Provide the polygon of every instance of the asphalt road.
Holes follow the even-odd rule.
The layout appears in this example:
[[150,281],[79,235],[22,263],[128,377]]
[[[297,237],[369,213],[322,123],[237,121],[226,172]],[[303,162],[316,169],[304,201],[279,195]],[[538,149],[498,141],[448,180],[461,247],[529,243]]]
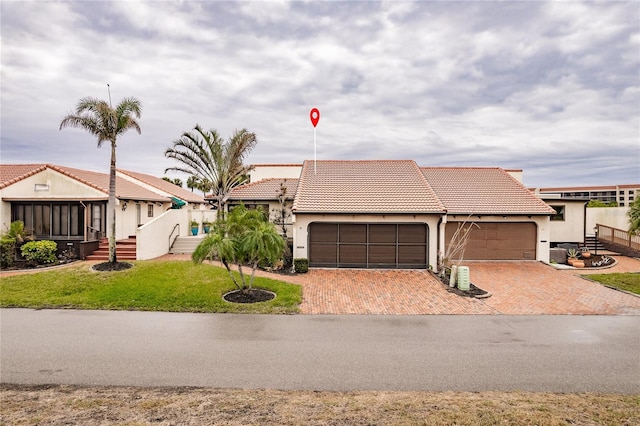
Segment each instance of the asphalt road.
[[0,314],[0,380],[5,383],[152,386],[189,386],[231,388],[260,388],[314,390],[411,390],[444,391],[524,390],[529,391],[640,393],[640,316],[303,316],[159,313],[145,312],[1,309]]

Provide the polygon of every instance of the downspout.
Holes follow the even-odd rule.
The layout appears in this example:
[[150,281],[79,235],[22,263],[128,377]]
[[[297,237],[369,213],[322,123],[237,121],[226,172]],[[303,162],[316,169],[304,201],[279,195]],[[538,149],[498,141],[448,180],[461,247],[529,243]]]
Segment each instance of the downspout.
[[440,273],[439,269],[439,265],[441,256],[444,256],[445,234],[445,230],[447,222],[447,215],[446,213],[442,216],[441,216],[438,222],[438,241],[437,248],[436,265],[433,272]]

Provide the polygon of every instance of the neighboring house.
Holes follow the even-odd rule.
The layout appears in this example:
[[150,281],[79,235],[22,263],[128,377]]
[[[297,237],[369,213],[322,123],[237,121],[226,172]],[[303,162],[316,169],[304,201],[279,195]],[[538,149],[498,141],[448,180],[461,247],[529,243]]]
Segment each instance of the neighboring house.
[[551,249],[563,243],[569,243],[581,246],[585,244],[585,238],[587,234],[593,234],[593,232],[589,233],[586,227],[586,215],[587,205],[589,200],[576,198],[563,198],[540,194],[540,198],[556,211],[550,218]]
[[251,166],[251,171],[249,172],[250,182],[255,182],[266,179],[273,178],[280,178],[295,179],[299,178],[302,167],[302,164],[255,164]]
[[[550,217],[555,211],[523,186],[519,179],[521,171],[474,167],[420,167],[412,160],[377,161],[306,161],[300,169],[300,177],[292,208],[294,258],[309,258],[310,266],[323,267],[398,268],[437,268],[438,254],[445,252],[452,235],[461,223],[476,223],[465,255],[465,259],[526,259],[548,261],[550,244]],[[259,199],[265,204],[277,179],[246,185],[237,188],[231,193],[234,201],[255,202],[256,196],[247,196],[258,188],[272,188],[260,193],[267,197]],[[274,164],[272,170],[275,174],[283,169]],[[262,172],[265,166],[256,166],[256,172]],[[271,204],[276,199],[271,194]]]
[[540,188],[535,188],[534,192],[544,198],[547,196],[555,196],[565,199],[574,198],[578,199],[595,200],[606,202],[616,202],[620,207],[628,206],[633,202],[640,190],[640,183],[634,184],[609,185],[597,186],[556,187]]
[[[27,228],[32,229],[36,238],[56,241],[60,250],[73,246],[76,254],[83,258],[97,248],[99,239],[107,237],[107,210],[109,174],[49,164],[1,164],[0,169],[0,223],[3,230],[8,229],[10,223],[16,220],[22,220]],[[188,235],[188,221],[193,214],[185,209],[181,210],[173,209],[178,204],[189,204],[190,209],[205,211],[208,206],[202,197],[153,176],[118,169],[116,177],[116,239],[121,240],[136,235],[138,243],[138,258],[148,258],[157,252],[159,246],[168,251],[166,226],[158,226],[164,221],[161,217],[171,216],[170,224],[183,223],[183,227],[179,227],[181,235]],[[159,237],[161,242],[155,241]]]

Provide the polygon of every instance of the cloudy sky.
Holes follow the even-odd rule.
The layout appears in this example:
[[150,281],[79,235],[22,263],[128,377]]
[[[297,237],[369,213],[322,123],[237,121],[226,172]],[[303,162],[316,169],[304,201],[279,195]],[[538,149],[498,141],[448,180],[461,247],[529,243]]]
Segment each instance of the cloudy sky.
[[249,163],[299,163],[314,156],[314,130],[309,119],[310,108],[317,107],[322,115],[316,130],[317,159],[414,159],[422,166],[494,166],[523,169],[526,186],[602,185],[640,182],[640,2],[585,2],[573,1],[531,2],[357,2],[71,1],[1,1],[1,163],[43,162],[108,172],[109,147],[96,148],[95,138],[79,129],[58,130],[61,119],[85,96],[108,99],[107,83],[114,103],[133,95],[143,103],[142,135],[129,131],[118,143],[118,166],[159,176],[175,162],[164,157],[164,150],[198,122],[203,128],[215,128],[225,137],[241,127],[257,133],[258,145],[248,158]]

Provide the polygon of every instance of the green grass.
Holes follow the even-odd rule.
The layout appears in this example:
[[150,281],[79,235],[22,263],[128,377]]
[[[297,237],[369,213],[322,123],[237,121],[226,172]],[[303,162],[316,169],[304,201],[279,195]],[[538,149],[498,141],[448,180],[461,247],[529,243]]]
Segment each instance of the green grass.
[[271,301],[251,304],[235,304],[224,301],[221,295],[235,288],[226,270],[209,264],[196,264],[185,261],[135,261],[133,269],[117,272],[92,272],[86,264],[49,271],[3,278],[0,283],[0,307],[58,308],[187,312],[288,313],[297,313],[302,299],[301,286],[261,277],[255,277],[254,286],[275,292],[277,297]]
[[640,295],[640,273],[613,273],[609,274],[597,274],[587,275],[586,278],[599,282],[603,284]]

